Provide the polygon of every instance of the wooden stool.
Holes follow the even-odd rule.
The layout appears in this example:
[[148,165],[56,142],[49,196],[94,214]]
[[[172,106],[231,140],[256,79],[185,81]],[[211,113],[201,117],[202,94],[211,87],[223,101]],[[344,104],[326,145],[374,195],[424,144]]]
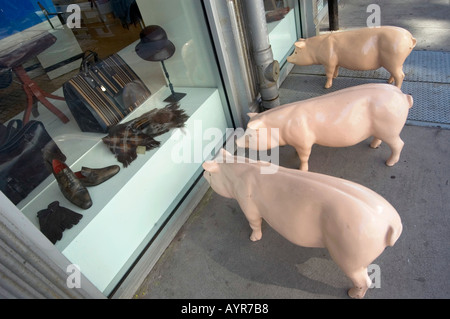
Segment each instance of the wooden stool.
[[62,112],[47,99],[48,98],[60,100],[64,100],[64,98],[49,93],[40,88],[36,82],[32,80],[26,72],[23,66],[23,63],[36,56],[45,50],[56,42],[56,37],[49,33],[45,33],[43,36],[35,37],[24,43],[21,43],[18,47],[8,51],[7,53],[0,53],[0,68],[11,68],[18,78],[22,83],[22,86],[27,96],[27,104],[23,118],[23,122],[24,124],[28,122],[32,112],[35,117],[39,115],[37,108],[34,104],[35,98],[53,113],[60,118],[63,123],[67,123],[69,120]]

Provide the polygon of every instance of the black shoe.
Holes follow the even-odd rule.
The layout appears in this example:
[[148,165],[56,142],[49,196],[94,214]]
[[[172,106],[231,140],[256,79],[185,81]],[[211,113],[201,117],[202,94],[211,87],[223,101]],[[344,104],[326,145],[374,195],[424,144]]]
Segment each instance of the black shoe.
[[59,206],[59,201],[55,201],[49,204],[47,209],[44,209],[38,212],[37,215],[39,222],[41,232],[54,244],[62,238],[63,233],[65,229],[70,229],[74,225],[78,224],[79,220],[83,217],[81,214],[74,212],[64,207]]
[[53,159],[52,164],[52,171],[58,183],[60,189],[64,196],[71,202],[79,207],[83,209],[89,209],[92,205],[92,201],[90,195],[85,187],[66,164],[56,159]]
[[94,169],[92,168],[82,167],[81,171],[75,172],[75,176],[79,179],[83,186],[87,187],[91,186],[95,186],[100,184],[109,179],[118,173],[121,168],[117,165],[113,165],[104,168]]

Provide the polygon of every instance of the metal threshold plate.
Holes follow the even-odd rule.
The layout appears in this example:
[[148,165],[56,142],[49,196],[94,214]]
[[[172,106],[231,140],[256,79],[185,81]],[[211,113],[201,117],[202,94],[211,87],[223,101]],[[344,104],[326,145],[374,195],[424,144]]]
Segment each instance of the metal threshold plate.
[[[403,92],[410,94],[414,97],[414,104],[409,113],[407,124],[426,126],[439,126],[450,130],[450,52],[418,51],[413,51],[405,62],[404,66],[405,78],[402,87]],[[382,68],[372,71],[352,71],[340,67],[338,78],[334,79],[332,89],[323,89],[326,80],[323,66],[311,66],[303,67],[295,66],[280,88],[280,99],[282,104],[314,97],[352,86],[368,83],[385,83],[389,77],[389,73]]]

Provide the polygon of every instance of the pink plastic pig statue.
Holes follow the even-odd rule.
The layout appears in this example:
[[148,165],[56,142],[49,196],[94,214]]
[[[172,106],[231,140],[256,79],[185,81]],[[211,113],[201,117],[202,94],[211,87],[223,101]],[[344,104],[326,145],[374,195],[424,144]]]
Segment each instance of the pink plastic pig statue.
[[332,85],[332,79],[338,77],[338,70],[340,66],[352,70],[373,70],[383,67],[392,75],[388,81],[390,84],[395,80],[396,86],[400,88],[404,79],[403,66],[404,62],[416,44],[416,40],[407,30],[398,27],[382,26],[381,27],[367,28],[324,34],[305,39],[300,39],[295,44],[295,50],[293,54],[287,58],[288,62],[301,66],[314,65],[324,65],[327,78],[325,88],[330,88]]
[[223,150],[216,160],[203,162],[204,176],[216,193],[227,198],[233,198],[237,200],[252,229],[250,240],[255,241],[262,239],[261,223],[263,219],[275,230],[288,240],[297,245],[305,247],[323,247],[328,249],[331,257],[355,285],[347,292],[351,298],[362,298],[371,284],[367,268],[384,250],[388,246],[393,246],[401,234],[402,230],[401,219],[394,207],[382,197],[373,191],[361,185],[342,179],[321,174],[279,167],[275,174],[260,174],[261,166],[274,164],[259,161],[250,163],[241,157],[235,157]]
[[406,121],[409,109],[414,105],[412,96],[402,93],[400,89],[392,85],[379,83],[377,84],[365,84],[344,89],[317,97],[280,106],[261,113],[249,113],[251,118],[243,136],[237,139],[236,143],[237,147],[245,147],[262,150],[285,145],[290,145],[294,147],[299,155],[301,164],[300,169],[307,171],[309,158],[313,144],[332,147],[345,147],[354,145],[372,136],[371,148],[377,148],[383,140],[388,144],[392,152],[385,165],[392,166],[398,162],[404,143],[399,135]]

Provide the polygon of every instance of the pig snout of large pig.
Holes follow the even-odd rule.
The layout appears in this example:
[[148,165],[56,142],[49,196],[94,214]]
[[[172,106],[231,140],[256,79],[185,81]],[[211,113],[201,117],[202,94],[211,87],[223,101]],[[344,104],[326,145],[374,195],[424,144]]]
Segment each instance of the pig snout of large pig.
[[236,139],[236,146],[240,148],[248,148],[249,142],[249,137],[245,135],[244,135],[239,138]]
[[267,142],[263,140],[263,141],[260,140],[258,132],[248,129],[244,134],[244,135],[237,139],[236,142],[236,146],[240,148],[246,148],[256,150],[262,150],[267,149]]
[[257,143],[254,142],[257,142],[257,135],[258,135],[256,131],[250,128],[247,128],[247,129],[242,136],[236,139],[236,146],[240,148],[248,148],[253,145]]
[[287,62],[292,63],[293,63],[293,59],[292,55],[287,57]]
[[261,127],[257,129],[249,128],[245,131],[244,135],[236,140],[236,146],[240,148],[245,148],[262,151],[271,149],[275,147],[281,146],[280,141],[280,136],[278,128],[269,128]]
[[287,62],[297,65],[302,66],[307,66],[311,65],[316,64],[316,60],[312,54],[311,54],[309,48],[308,50],[307,41],[304,39],[299,39],[298,41],[294,43],[295,48],[293,53],[289,56],[287,58]]

